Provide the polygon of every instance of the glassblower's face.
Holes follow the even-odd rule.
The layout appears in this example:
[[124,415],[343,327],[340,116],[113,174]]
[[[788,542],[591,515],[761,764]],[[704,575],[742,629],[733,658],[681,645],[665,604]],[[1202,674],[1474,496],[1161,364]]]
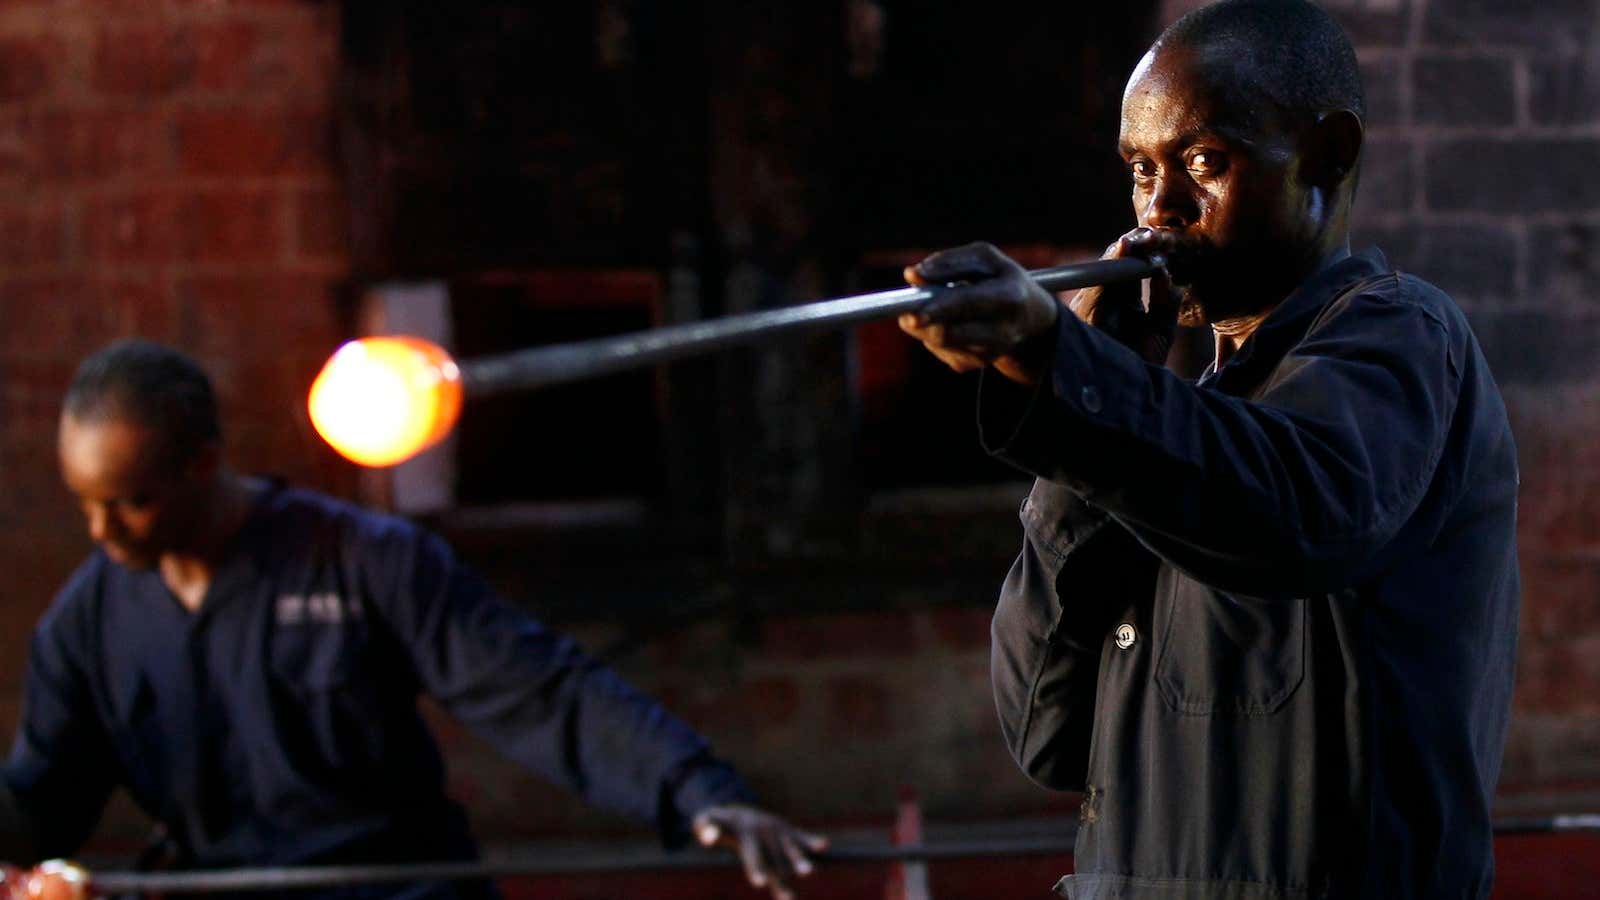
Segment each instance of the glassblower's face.
[[1169,231],[1177,246],[1168,256],[1168,269],[1182,296],[1181,316],[1188,325],[1255,310],[1237,308],[1250,296],[1251,279],[1302,238],[1303,190],[1295,183],[1295,136],[1285,131],[1250,93],[1227,85],[1238,79],[1206,74],[1225,70],[1227,66],[1187,48],[1157,48],[1146,55],[1131,76],[1123,100],[1119,150],[1129,169],[1135,215],[1140,226]]

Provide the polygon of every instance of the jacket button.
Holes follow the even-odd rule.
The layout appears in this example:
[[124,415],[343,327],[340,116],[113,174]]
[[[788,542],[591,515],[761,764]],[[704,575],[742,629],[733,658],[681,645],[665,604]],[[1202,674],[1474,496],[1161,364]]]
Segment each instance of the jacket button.
[[1086,385],[1081,390],[1080,395],[1083,408],[1090,413],[1098,413],[1102,407],[1102,403],[1100,395],[1096,387],[1092,385]]
[[1130,623],[1124,622],[1117,627],[1115,634],[1115,639],[1117,647],[1124,650],[1128,649],[1133,646],[1137,639],[1137,634],[1134,626]]

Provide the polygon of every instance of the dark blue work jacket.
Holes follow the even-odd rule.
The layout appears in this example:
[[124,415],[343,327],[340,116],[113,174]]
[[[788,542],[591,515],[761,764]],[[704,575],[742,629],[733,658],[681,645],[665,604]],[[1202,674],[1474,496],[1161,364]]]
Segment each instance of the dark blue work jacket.
[[686,819],[705,806],[746,796],[738,778],[689,727],[558,635],[498,599],[438,538],[398,518],[378,515],[307,491],[268,486],[220,565],[198,614],[183,609],[155,572],[131,572],[96,552],[73,576],[44,617],[33,638],[22,721],[4,776],[37,825],[37,847],[44,856],[70,855],[89,834],[112,788],[124,785],[141,808],[165,826],[194,866],[469,858],[475,853],[461,810],[445,796],[441,755],[417,711],[418,695],[429,694],[507,756],[602,807],[656,823],[670,844],[686,837]]
[[1375,251],[1331,263],[1275,309],[1232,359],[1194,385],[1152,365],[1070,315],[1061,316],[1050,374],[1032,393],[986,377],[979,407],[987,447],[1039,477],[1022,510],[1024,547],[1004,586],[993,624],[992,673],[1005,738],[1023,769],[1046,786],[1084,791],[1075,873],[1059,885],[1072,898],[1482,898],[1492,883],[1490,803],[1498,776],[1512,689],[1519,589],[1515,544],[1516,457],[1506,412],[1479,347],[1459,309],[1440,291],[1389,266]]

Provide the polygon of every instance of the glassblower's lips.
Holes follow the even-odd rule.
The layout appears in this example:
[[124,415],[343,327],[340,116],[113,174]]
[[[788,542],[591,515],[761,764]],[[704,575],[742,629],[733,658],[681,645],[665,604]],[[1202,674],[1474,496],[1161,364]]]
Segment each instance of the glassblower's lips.
[[1173,284],[1177,286],[1185,286],[1191,283],[1201,270],[1204,264],[1205,255],[1199,248],[1192,246],[1179,246],[1163,254],[1165,261],[1165,268]]
[[1176,231],[1167,228],[1141,227],[1135,232],[1143,232],[1133,238],[1146,247],[1144,254],[1153,259],[1159,258],[1174,284],[1188,284],[1197,268],[1196,264],[1201,252],[1199,247],[1191,241],[1186,242]]

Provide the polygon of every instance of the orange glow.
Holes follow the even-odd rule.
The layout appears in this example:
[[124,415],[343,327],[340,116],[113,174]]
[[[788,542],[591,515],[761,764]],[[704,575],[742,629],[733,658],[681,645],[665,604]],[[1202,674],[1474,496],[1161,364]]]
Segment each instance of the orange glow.
[[[41,863],[21,879],[21,896],[27,900],[85,900],[88,894],[90,881],[87,871],[74,863],[63,860],[50,860]],[[17,892],[13,892],[13,897],[18,897]]]
[[338,453],[363,466],[380,467],[400,463],[438,442],[452,429],[459,415],[463,391],[458,366],[441,347],[419,338],[400,336],[364,338],[344,344],[325,365],[311,387],[308,402],[311,421],[318,432]]

